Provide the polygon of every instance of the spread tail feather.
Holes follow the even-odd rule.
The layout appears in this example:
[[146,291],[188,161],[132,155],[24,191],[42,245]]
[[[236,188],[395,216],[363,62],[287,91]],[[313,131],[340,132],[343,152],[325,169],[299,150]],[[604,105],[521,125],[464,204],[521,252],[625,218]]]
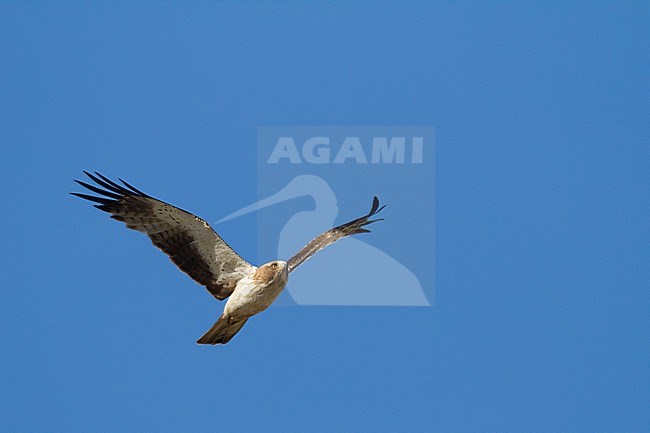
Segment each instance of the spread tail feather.
[[234,336],[244,325],[248,319],[248,318],[234,322],[229,316],[222,315],[215,323],[197,342],[199,344],[209,344],[213,345],[218,344],[227,344]]

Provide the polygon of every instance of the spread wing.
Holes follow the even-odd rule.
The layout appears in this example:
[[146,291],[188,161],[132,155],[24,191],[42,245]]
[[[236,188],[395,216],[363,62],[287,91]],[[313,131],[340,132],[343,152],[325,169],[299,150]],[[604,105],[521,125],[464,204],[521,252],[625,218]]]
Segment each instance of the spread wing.
[[254,272],[256,268],[243,259],[202,219],[188,212],[154,198],[146,194],[120,179],[124,186],[120,185],[97,173],[93,175],[84,171],[87,176],[99,186],[95,186],[82,181],[74,180],[79,184],[100,196],[77,193],[70,193],[78,197],[98,203],[95,207],[111,214],[111,218],[125,223],[128,228],[140,231],[148,235],[154,245],[161,250],[184,272],[201,285],[205,286],[214,297],[220,300],[227,298],[233,291],[238,281],[246,275]]
[[372,208],[368,214],[364,216],[333,228],[323,233],[311,241],[296,254],[287,261],[288,271],[292,272],[295,268],[308,259],[315,253],[342,238],[348,236],[363,233],[368,233],[371,231],[363,227],[378,221],[383,220],[383,218],[379,218],[372,220],[370,218],[380,212],[386,205],[379,207],[379,199],[375,196],[373,200]]

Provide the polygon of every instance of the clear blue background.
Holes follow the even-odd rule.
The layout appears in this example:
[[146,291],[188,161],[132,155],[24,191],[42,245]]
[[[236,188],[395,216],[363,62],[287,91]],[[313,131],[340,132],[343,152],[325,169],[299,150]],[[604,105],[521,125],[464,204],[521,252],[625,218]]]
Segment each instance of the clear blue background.
[[[648,2],[365,4],[242,3],[4,2],[0,4],[0,141],[2,145],[2,286],[0,306],[0,429],[4,432],[239,431],[650,432],[649,268],[648,264],[650,13]],[[84,168],[123,177],[152,194],[214,220],[255,199],[255,138],[258,125],[315,125],[433,125],[436,129],[436,301],[432,308],[272,308],[250,323],[227,347],[207,348],[193,344],[222,308],[207,293],[174,268],[141,234],[130,232],[68,193]],[[230,225],[223,235],[246,257],[255,260],[255,231]],[[397,222],[409,216],[393,207],[389,217]],[[400,237],[398,229],[380,235]]]

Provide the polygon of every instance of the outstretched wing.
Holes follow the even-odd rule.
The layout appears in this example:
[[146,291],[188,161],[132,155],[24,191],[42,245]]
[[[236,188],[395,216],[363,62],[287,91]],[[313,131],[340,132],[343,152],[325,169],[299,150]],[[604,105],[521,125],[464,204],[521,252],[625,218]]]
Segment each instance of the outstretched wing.
[[373,200],[372,208],[368,214],[364,216],[333,228],[323,233],[311,241],[296,254],[287,261],[288,272],[292,272],[295,268],[308,259],[315,253],[342,238],[348,236],[361,233],[367,233],[371,231],[363,227],[378,221],[384,220],[380,217],[371,221],[370,218],[380,212],[386,205],[379,207],[379,199],[375,196]]
[[71,194],[97,203],[95,207],[111,214],[111,218],[125,223],[128,228],[140,231],[148,235],[154,245],[170,257],[171,261],[198,283],[206,287],[215,298],[222,300],[230,296],[239,280],[246,275],[254,272],[256,268],[243,259],[202,219],[188,212],[154,198],[146,194],[120,179],[124,186],[117,184],[97,172],[93,175],[84,171],[87,176],[96,183],[99,187],[77,180],[76,182],[99,196],[76,193]]

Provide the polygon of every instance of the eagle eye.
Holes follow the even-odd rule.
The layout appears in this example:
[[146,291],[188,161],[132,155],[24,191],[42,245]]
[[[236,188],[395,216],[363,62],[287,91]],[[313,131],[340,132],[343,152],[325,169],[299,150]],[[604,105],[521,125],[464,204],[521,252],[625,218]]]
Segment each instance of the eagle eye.
[[274,269],[277,268],[277,263],[273,263],[270,265],[272,266],[270,267]]

